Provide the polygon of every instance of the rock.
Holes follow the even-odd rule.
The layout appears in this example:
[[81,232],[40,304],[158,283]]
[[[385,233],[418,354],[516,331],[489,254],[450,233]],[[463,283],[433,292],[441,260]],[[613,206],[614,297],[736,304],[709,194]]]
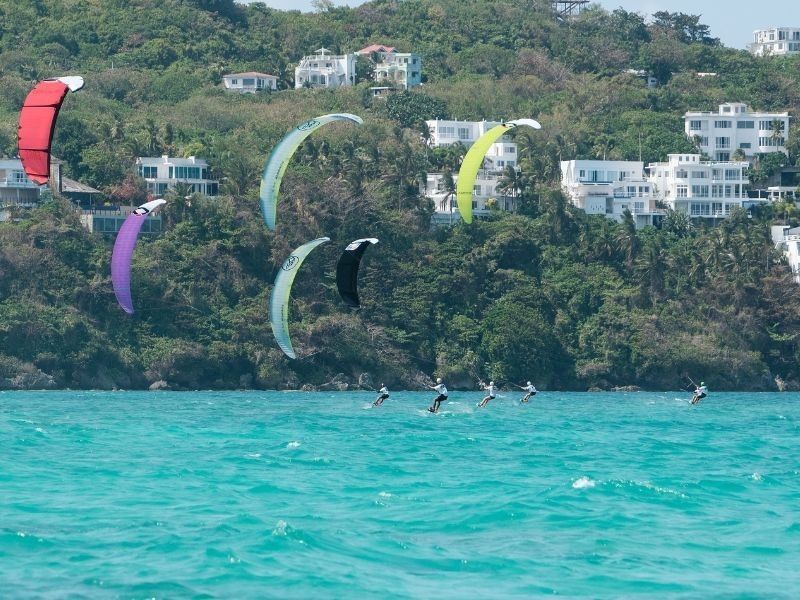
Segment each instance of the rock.
[[372,378],[370,374],[366,372],[364,372],[359,375],[358,382],[357,386],[361,389],[366,389],[370,390],[376,388],[373,384]]
[[612,387],[610,391],[617,392],[638,392],[642,389],[634,385],[627,385],[625,386],[620,386]]
[[18,374],[10,379],[10,385],[11,389],[22,390],[32,390],[53,389],[57,387],[54,379],[51,375],[46,374],[39,370]]
[[151,391],[170,390],[171,388],[167,382],[163,380],[159,380],[154,382],[147,388]]
[[587,391],[587,392],[594,393],[600,392],[604,392],[607,391],[603,389],[595,386],[591,386]]
[[301,386],[300,391],[309,392],[317,391],[317,387],[311,384],[305,384]]

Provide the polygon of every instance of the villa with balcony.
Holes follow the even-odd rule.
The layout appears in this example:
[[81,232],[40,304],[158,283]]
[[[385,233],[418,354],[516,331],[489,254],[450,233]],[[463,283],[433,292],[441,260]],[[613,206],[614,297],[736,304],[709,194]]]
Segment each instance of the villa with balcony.
[[406,90],[421,84],[422,64],[421,57],[413,53],[400,53],[394,52],[387,54],[385,60],[375,65],[374,74],[377,85],[391,87],[395,89]]
[[333,55],[330,50],[321,47],[312,55],[303,57],[295,70],[295,88],[335,88],[355,85],[356,80],[356,64],[357,58],[356,54]]
[[160,157],[140,157],[136,159],[137,174],[146,180],[148,192],[154,197],[162,197],[168,189],[175,187],[179,183],[186,184],[191,192],[213,197],[218,196],[218,181],[211,179],[209,166],[205,160],[191,156],[187,158],[177,158],[164,155]]
[[791,228],[785,225],[775,225],[771,227],[772,238],[775,246],[778,250],[783,252],[785,256],[793,275],[795,282],[800,283],[800,227]]
[[654,225],[663,217],[665,211],[656,208],[656,197],[653,184],[645,179],[643,161],[570,160],[561,162],[562,188],[572,204],[591,215],[601,215],[618,222],[622,221],[626,211],[630,212],[637,228]]
[[703,161],[700,154],[669,154],[667,162],[651,163],[647,168],[649,181],[653,184],[656,197],[675,211],[683,212],[694,218],[717,219],[726,218],[734,207],[743,207],[751,203],[748,199],[748,163],[743,161]]
[[757,56],[778,56],[795,55],[800,53],[800,28],[796,27],[773,27],[764,29],[755,30],[753,34],[753,42],[748,45],[748,50],[753,54]]
[[718,161],[729,161],[737,150],[741,150],[748,159],[759,153],[786,152],[786,144],[789,128],[789,112],[774,113],[758,112],[750,112],[745,103],[725,103],[718,106],[718,112],[688,112],[684,114],[686,136],[697,140],[701,152]]
[[28,179],[19,158],[0,159],[0,220],[7,220],[9,216],[9,210],[15,208],[29,208],[34,206],[39,202],[42,191],[47,187],[40,186]]
[[[517,145],[504,136],[491,145],[485,157],[483,167],[479,172],[473,188],[473,215],[477,218],[485,218],[493,210],[517,211],[517,198],[507,190],[500,189],[504,170],[508,167],[517,168]],[[460,143],[467,149],[488,130],[496,126],[500,122],[480,121],[426,120],[429,131],[429,145],[435,149]],[[422,194],[433,201],[435,210],[433,220],[434,224],[445,224],[457,221],[459,217],[455,197],[445,186],[445,178],[443,173],[428,173],[426,179],[420,186]],[[452,177],[457,182],[457,171]]]

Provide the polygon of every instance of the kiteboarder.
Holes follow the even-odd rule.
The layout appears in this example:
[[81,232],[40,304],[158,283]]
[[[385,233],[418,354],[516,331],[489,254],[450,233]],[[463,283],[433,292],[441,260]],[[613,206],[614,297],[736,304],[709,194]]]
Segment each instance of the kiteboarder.
[[701,400],[707,397],[708,390],[706,386],[702,380],[699,386],[696,386],[694,392],[691,402],[692,405],[698,404]]
[[382,382],[378,397],[376,399],[373,404],[373,406],[380,406],[383,402],[386,399],[390,396],[389,392],[385,385]]
[[446,387],[442,382],[442,378],[436,378],[436,386],[428,386],[429,388],[438,392],[438,396],[434,399],[432,404],[428,410],[433,413],[437,413],[439,409],[441,402],[447,399],[448,395],[448,391]]
[[521,400],[522,403],[527,403],[531,397],[536,395],[537,391],[534,385],[532,385],[531,381],[527,381],[527,385],[523,387],[524,386],[516,386],[527,393]]
[[494,381],[490,381],[488,385],[482,384],[481,388],[487,390],[487,394],[478,405],[478,407],[485,407],[488,403],[488,402],[496,397],[496,390]]

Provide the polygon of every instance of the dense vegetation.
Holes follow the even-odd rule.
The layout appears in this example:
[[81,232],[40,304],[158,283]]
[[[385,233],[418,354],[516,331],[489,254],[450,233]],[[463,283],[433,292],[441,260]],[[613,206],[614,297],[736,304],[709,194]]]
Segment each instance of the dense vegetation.
[[[572,389],[633,384],[654,388],[678,388],[689,374],[717,388],[771,389],[777,377],[796,385],[800,378],[800,302],[796,287],[772,246],[768,231],[774,217],[793,218],[792,206],[735,216],[710,229],[673,213],[661,228],[636,231],[631,220],[618,224],[571,209],[557,188],[561,158],[664,159],[667,152],[694,151],[681,129],[684,110],[711,110],[722,101],[745,101],[757,109],[799,109],[800,60],[756,57],[721,46],[696,17],[662,11],[649,25],[638,14],[594,8],[567,23],[554,19],[548,3],[535,0],[376,0],[361,6],[304,14],[218,0],[39,0],[23,3],[0,0],[0,152],[15,156],[16,114],[34,80],[67,72],[84,74],[88,85],[62,111],[53,148],[70,175],[104,190],[112,202],[139,199],[142,185],[131,172],[134,156],[168,154],[205,156],[222,180],[223,195],[215,201],[174,192],[164,212],[166,234],[141,244],[134,260],[135,316],[128,318],[114,302],[108,275],[110,239],[84,232],[70,203],[57,200],[0,227],[0,386],[145,387],[161,379],[173,387],[294,387],[357,380],[366,372],[394,387],[417,385],[423,372],[440,374],[457,386],[470,387],[478,376]],[[487,222],[430,230],[431,205],[418,194],[419,175],[431,169],[456,170],[459,149],[429,150],[421,121],[435,117],[474,119],[536,117],[545,126],[541,132],[519,134],[521,174],[508,173],[508,191],[520,195],[521,215],[497,214]],[[421,53],[427,80],[421,91],[372,99],[365,84],[339,91],[290,90],[244,97],[220,90],[222,73],[250,69],[275,73],[290,88],[294,61],[318,47],[349,52],[376,41]],[[303,119],[333,111],[351,111],[366,118],[363,128],[333,124],[303,146],[285,177],[276,235],[264,229],[256,204],[260,166],[271,148],[290,126]],[[268,297],[275,270],[292,248],[322,234],[334,240],[311,255],[297,279],[292,306],[293,340],[303,359],[289,362],[275,346],[267,318]],[[343,244],[367,234],[381,239],[362,267],[362,311],[348,312],[336,298],[332,268]],[[662,85],[650,91],[627,68],[655,72]],[[800,156],[800,133],[793,124],[789,162]],[[719,76],[699,79],[696,72],[717,72]]]

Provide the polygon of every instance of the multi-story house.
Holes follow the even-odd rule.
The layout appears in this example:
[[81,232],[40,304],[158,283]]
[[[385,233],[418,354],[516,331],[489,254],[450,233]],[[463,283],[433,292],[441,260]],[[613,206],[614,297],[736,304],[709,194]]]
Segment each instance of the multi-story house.
[[[517,157],[517,145],[503,136],[488,149],[483,166],[479,171],[474,187],[473,204],[473,215],[479,218],[488,215],[492,209],[515,211],[517,206],[517,200],[513,191],[504,189],[502,184],[503,174],[506,167],[518,168]],[[476,122],[470,121],[432,120],[425,122],[430,132],[428,142],[431,147],[437,148],[460,143],[467,149],[487,131],[500,123],[485,121]],[[421,186],[421,192],[435,203],[434,223],[452,222],[454,213],[458,219],[456,200],[446,188],[444,173],[428,173],[425,181]],[[457,182],[457,173],[453,173],[453,179]]]
[[386,54],[384,60],[376,65],[374,71],[376,83],[403,90],[411,88],[421,84],[422,68],[422,61],[419,55],[412,53],[402,53],[392,52]]
[[652,163],[647,167],[649,180],[655,187],[656,197],[674,210],[685,213],[694,218],[726,218],[734,207],[743,207],[748,199],[747,191],[749,183],[747,172],[749,164],[743,161],[701,161],[701,154],[669,154],[667,162]]
[[774,27],[763,29],[755,30],[753,36],[753,43],[748,45],[748,50],[753,54],[757,56],[773,56],[790,55],[800,53],[800,28],[796,27]]
[[354,85],[356,81],[356,54],[333,55],[330,51],[324,48],[320,48],[312,55],[303,57],[299,64],[295,69],[295,88],[311,87],[318,88],[335,88]]
[[38,203],[43,189],[48,189],[44,186],[40,186],[28,179],[19,158],[0,159],[0,220],[7,220],[10,215],[9,210],[14,208],[21,207],[25,208],[34,206]]
[[600,215],[621,222],[626,210],[631,213],[637,228],[653,225],[663,216],[664,212],[656,207],[656,198],[652,184],[645,179],[643,161],[570,160],[561,162],[562,188],[572,204],[589,214]]
[[223,76],[223,83],[226,90],[235,91],[241,93],[253,93],[270,90],[277,90],[277,77],[266,73],[249,72],[230,74]]
[[209,167],[206,161],[192,156],[185,158],[175,158],[164,155],[160,157],[140,157],[136,159],[137,174],[147,181],[148,192],[155,197],[163,196],[167,189],[174,187],[179,182],[188,185],[191,192],[213,197],[218,196],[218,181],[210,179]]
[[750,159],[755,154],[781,151],[786,153],[786,144],[789,128],[789,112],[775,113],[749,112],[747,105],[743,103],[725,103],[720,105],[717,112],[688,112],[684,115],[686,135],[697,140],[701,152],[718,161],[728,161],[737,150],[742,150],[745,156]]

